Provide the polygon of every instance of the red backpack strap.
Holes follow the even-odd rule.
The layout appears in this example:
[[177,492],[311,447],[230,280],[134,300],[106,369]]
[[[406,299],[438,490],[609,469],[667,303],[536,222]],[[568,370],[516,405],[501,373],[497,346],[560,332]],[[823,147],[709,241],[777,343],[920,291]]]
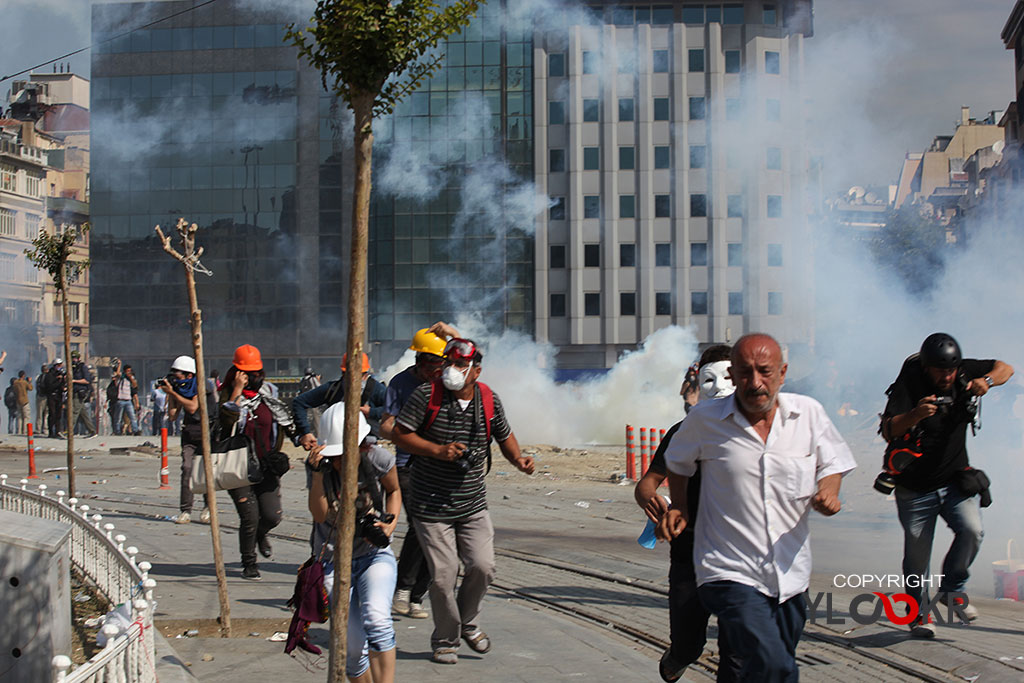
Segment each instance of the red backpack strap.
[[494,416],[494,397],[493,392],[488,385],[477,381],[477,384],[480,389],[486,424],[486,440],[489,445],[491,436],[491,421]]
[[444,388],[440,380],[436,380],[431,383],[431,388],[426,413],[422,424],[419,431],[424,433],[433,424],[440,410],[442,404]]

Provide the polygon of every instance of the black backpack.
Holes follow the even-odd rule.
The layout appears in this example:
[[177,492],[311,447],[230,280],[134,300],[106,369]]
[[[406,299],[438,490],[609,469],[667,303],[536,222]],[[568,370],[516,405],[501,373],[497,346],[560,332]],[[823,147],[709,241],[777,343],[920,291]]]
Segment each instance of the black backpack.
[[18,408],[17,399],[17,395],[14,387],[11,384],[6,390],[4,396],[4,403],[7,408],[12,410]]

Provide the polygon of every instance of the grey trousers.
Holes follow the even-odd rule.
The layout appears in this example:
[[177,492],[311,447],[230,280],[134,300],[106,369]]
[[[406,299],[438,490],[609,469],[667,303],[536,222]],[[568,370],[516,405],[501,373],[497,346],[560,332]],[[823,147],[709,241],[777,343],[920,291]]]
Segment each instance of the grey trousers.
[[[191,475],[196,456],[197,454],[201,455],[201,446],[190,443],[185,443],[183,439],[181,446],[182,459],[180,485],[179,508],[181,512],[191,512],[193,508],[194,498],[194,494],[191,488]],[[209,501],[204,493],[205,506],[209,508]]]
[[[477,629],[481,602],[495,575],[495,564],[493,542],[493,527],[488,511],[484,510],[467,518],[450,522],[430,522],[412,519],[433,580],[429,590],[434,626],[431,642],[432,648],[459,647],[461,634],[471,633]],[[464,566],[463,580],[456,593],[456,584],[460,560]]]

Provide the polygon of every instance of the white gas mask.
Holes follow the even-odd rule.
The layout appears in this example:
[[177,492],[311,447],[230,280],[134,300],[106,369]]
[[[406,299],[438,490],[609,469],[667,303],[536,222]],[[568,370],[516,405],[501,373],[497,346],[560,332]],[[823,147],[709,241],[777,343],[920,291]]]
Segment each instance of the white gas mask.
[[453,365],[448,365],[443,369],[441,378],[443,383],[446,388],[452,391],[456,391],[460,390],[464,387],[468,374],[473,366],[471,364],[462,370]]
[[698,374],[698,383],[701,400],[718,398],[731,395],[735,390],[735,386],[728,375],[731,364],[729,360],[709,363],[701,367]]

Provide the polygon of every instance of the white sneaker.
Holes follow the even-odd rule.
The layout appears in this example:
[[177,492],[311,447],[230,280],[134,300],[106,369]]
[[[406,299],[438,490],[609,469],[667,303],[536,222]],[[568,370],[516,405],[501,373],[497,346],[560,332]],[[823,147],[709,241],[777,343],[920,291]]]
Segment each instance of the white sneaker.
[[410,599],[411,591],[406,589],[399,589],[394,592],[392,612],[401,615],[408,615],[410,611]]
[[410,602],[407,614],[408,617],[416,619],[424,619],[429,617],[429,613],[423,608],[422,603]]
[[176,517],[175,522],[177,524],[189,524],[191,521],[191,517],[189,512],[182,512]]
[[936,628],[932,621],[931,616],[929,615],[925,618],[920,617],[912,622],[910,626],[910,633],[912,637],[919,638],[934,638],[936,634]]
[[210,512],[209,508],[204,507],[201,512],[199,519],[200,523],[209,524],[210,522]]
[[[963,597],[954,597],[954,604],[966,619],[968,623],[975,621],[979,616],[978,610],[968,601],[966,605]],[[948,593],[943,593],[939,600],[940,603],[944,605],[948,605]]]

